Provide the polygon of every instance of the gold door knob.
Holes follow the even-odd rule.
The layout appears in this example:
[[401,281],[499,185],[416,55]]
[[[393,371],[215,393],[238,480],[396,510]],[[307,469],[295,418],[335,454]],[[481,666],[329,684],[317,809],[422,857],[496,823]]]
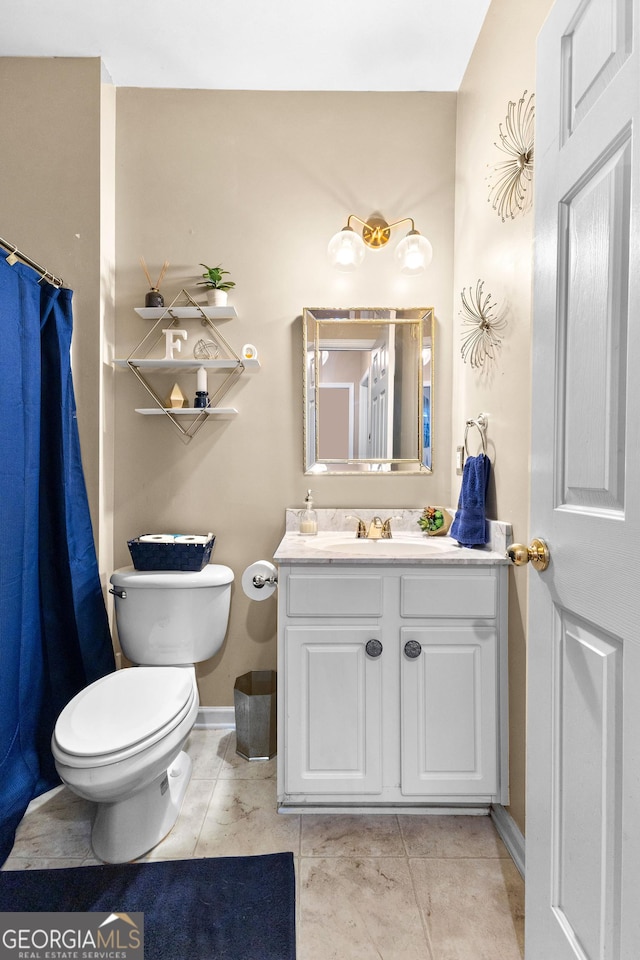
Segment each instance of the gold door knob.
[[550,562],[550,555],[548,547],[545,541],[537,538],[532,540],[529,547],[519,543],[511,544],[507,550],[507,556],[517,566],[524,565],[530,561],[538,572],[546,570]]

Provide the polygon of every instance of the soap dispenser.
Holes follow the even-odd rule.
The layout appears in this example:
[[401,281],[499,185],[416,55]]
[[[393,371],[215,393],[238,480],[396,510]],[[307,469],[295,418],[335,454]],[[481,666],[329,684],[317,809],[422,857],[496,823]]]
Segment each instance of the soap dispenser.
[[298,512],[299,520],[299,532],[303,535],[317,535],[317,515],[313,507],[312,491],[308,489],[305,501],[305,508]]

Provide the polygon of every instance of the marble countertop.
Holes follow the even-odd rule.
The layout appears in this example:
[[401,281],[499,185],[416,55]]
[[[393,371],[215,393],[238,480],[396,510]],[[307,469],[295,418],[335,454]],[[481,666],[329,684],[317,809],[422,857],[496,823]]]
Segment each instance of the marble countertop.
[[[319,533],[315,537],[298,533],[297,510],[287,510],[286,533],[272,557],[278,563],[310,563],[319,564],[354,563],[395,564],[507,564],[506,548],[511,536],[510,524],[490,520],[490,542],[483,547],[466,548],[448,536],[429,536],[421,532],[416,522],[422,511],[408,508],[399,510],[317,510]],[[376,540],[356,539],[354,522],[349,523],[349,529],[344,529],[344,514],[354,514],[366,520],[377,514],[384,519],[392,514],[396,519],[392,523],[392,539]]]

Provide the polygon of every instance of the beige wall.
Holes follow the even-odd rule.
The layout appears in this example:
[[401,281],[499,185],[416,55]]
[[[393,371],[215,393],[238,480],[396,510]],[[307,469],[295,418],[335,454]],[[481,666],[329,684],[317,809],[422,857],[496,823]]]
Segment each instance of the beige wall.
[[83,462],[95,536],[103,546],[99,559],[103,583],[111,563],[113,532],[109,515],[100,506],[110,483],[112,432],[107,416],[112,402],[109,385],[102,389],[102,373],[109,342],[103,325],[110,298],[104,284],[104,264],[113,263],[114,239],[108,198],[114,196],[114,138],[112,133],[114,104],[113,89],[102,84],[100,59],[76,59],[0,58],[0,161],[3,176],[0,235],[61,278],[74,290],[73,368]]
[[[117,90],[117,352],[125,357],[150,328],[134,314],[147,289],[138,258],[142,255],[156,276],[165,257],[172,264],[162,289],[168,303],[185,285],[194,293],[201,262],[224,265],[238,284],[232,298],[240,317],[220,327],[237,350],[247,341],[258,346],[262,368],[244,376],[224,400],[240,410],[235,420],[209,422],[187,446],[166,418],[138,416],[133,407],[150,405],[144,390],[127,370],[117,371],[116,522],[115,563],[128,563],[127,539],[148,531],[215,531],[217,542],[213,560],[230,565],[236,575],[228,639],[221,653],[199,669],[200,700],[207,705],[232,705],[234,679],[247,670],[275,667],[276,599],[259,603],[247,601],[239,585],[242,572],[253,560],[271,557],[282,535],[285,507],[301,504],[310,485],[317,506],[395,506],[448,502],[450,448],[450,350],[456,95],[452,94],[344,94],[224,92],[123,89]],[[435,474],[424,477],[305,477],[303,472],[301,311],[306,306],[434,306],[438,320]],[[434,264],[423,278],[401,278],[390,250],[369,254],[360,272],[346,276],[329,268],[326,245],[351,212],[365,218],[377,209],[390,221],[409,214],[434,245]]]
[[[535,90],[535,38],[551,5],[551,0],[532,0],[526,3],[509,0],[493,0],[459,92],[457,118],[455,245],[452,417],[452,444],[463,443],[465,420],[485,411],[489,415],[488,438],[493,470],[489,507],[490,516],[511,522],[515,540],[528,540],[530,425],[530,357],[533,212],[503,223],[487,201],[489,166],[505,157],[494,147],[510,100],[517,101],[525,92]],[[525,816],[525,743],[527,568],[510,570],[509,640],[511,814],[523,832]],[[508,322],[498,360],[478,372],[460,357],[460,292],[480,279],[485,280],[485,292],[491,292],[496,303],[506,306]],[[471,431],[472,452],[476,452],[476,434]],[[460,479],[454,476],[452,489],[459,490]]]

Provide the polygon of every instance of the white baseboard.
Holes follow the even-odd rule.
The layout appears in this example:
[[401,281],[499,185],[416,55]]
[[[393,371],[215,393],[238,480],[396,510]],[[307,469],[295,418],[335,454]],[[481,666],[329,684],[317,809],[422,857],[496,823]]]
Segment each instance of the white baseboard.
[[200,706],[198,712],[195,725],[195,729],[235,728],[235,711],[233,706],[223,707]]
[[491,807],[490,815],[498,833],[503,841],[507,849],[523,879],[525,878],[525,838],[515,822],[504,806],[498,804]]

